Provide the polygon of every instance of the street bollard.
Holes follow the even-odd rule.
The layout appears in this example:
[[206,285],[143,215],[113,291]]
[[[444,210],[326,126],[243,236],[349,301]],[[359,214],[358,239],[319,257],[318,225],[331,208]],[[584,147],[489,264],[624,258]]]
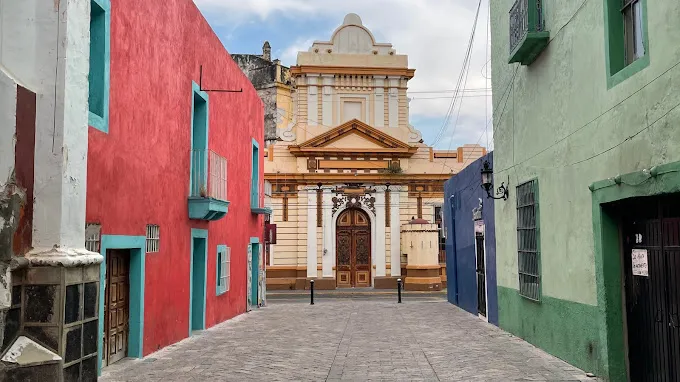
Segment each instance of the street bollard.
[[310,280],[310,298],[311,300],[310,305],[314,305],[314,280]]
[[397,285],[398,299],[398,303],[402,303],[401,289],[402,287],[402,281],[399,277],[399,279],[397,279]]

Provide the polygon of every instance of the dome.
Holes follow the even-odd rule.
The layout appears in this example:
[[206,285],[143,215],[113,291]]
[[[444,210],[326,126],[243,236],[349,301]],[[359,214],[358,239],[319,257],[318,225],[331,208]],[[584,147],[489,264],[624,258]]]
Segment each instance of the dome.
[[343,21],[343,25],[356,25],[363,26],[361,18],[356,14],[354,13],[350,13],[345,16],[345,17]]

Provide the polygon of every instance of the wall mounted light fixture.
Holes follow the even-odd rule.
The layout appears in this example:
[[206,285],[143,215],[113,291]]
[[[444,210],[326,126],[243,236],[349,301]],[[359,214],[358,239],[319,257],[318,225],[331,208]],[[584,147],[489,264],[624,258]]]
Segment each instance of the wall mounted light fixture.
[[493,196],[491,192],[493,188],[493,170],[490,165],[488,161],[484,161],[482,170],[481,171],[481,180],[482,182],[481,187],[485,189],[488,198],[496,199],[500,199],[507,200],[509,195],[509,176],[508,179],[508,185],[506,186],[504,181],[497,189],[495,194],[499,196]]

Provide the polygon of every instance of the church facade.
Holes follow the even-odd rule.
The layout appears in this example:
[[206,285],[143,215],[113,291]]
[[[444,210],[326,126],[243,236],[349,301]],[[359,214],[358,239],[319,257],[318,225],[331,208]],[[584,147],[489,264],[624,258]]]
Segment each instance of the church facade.
[[348,14],[328,42],[315,41],[308,51],[298,53],[297,62],[290,70],[292,84],[291,108],[276,110],[281,114],[277,128],[278,142],[265,151],[265,180],[271,184],[271,214],[269,223],[276,226],[276,241],[270,245],[266,258],[267,289],[304,289],[313,278],[316,288],[329,289],[352,287],[395,288],[397,278],[411,276],[413,289],[439,289],[445,286],[445,256],[441,256],[431,264],[419,264],[415,258],[407,259],[415,244],[443,251],[443,233],[436,241],[403,243],[401,227],[417,218],[436,224],[440,221],[444,181],[487,152],[481,145],[465,145],[454,150],[440,151],[424,144],[420,132],[409,124],[408,81],[414,77],[415,70],[408,67],[408,57],[397,53],[390,43],[378,43],[356,14]]

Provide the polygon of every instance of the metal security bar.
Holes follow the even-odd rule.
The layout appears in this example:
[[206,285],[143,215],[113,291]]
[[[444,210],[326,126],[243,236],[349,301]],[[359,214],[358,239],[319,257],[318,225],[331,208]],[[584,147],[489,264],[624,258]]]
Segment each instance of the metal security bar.
[[517,47],[525,38],[528,32],[538,32],[544,30],[544,22],[542,12],[542,0],[516,0],[510,12],[509,29],[509,38],[510,52],[513,52]]
[[158,252],[159,250],[160,234],[160,230],[158,225],[146,225],[146,252],[151,253]]
[[192,150],[191,193],[190,197],[197,197],[210,198],[227,201],[227,160],[223,157],[211,150]]
[[85,230],[86,236],[85,248],[89,251],[98,253],[100,252],[101,238],[101,224],[88,223]]
[[519,291],[521,295],[536,301],[540,301],[540,254],[539,245],[538,214],[537,181],[533,180],[517,186],[517,235],[518,257]]

